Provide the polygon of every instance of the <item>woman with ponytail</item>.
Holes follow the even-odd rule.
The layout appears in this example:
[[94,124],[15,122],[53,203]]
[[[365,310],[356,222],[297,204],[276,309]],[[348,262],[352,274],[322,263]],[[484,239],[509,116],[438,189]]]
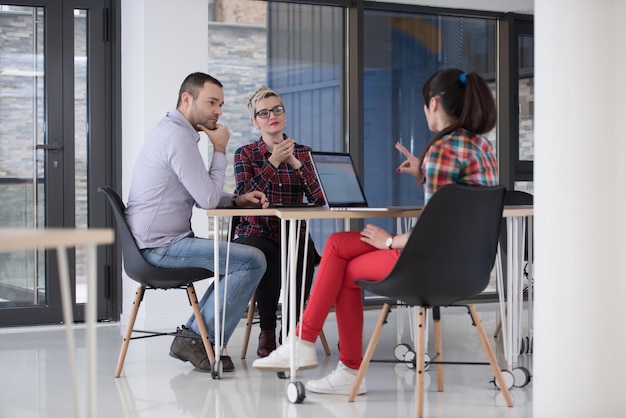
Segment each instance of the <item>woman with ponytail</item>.
[[[377,226],[369,224],[361,231],[333,233],[327,240],[306,309],[296,332],[302,338],[296,340],[296,364],[299,369],[315,368],[318,364],[314,344],[331,309],[335,307],[339,338],[341,346],[338,366],[332,373],[324,378],[307,382],[306,389],[314,393],[349,395],[362,359],[363,304],[360,286],[355,284],[356,279],[381,280],[391,271],[408,239],[408,234],[394,235]],[[430,76],[423,86],[424,110],[429,129],[436,133],[428,142],[418,159],[398,142],[395,147],[408,158],[396,170],[413,175],[424,188],[424,206],[439,187],[452,183],[480,186],[492,186],[498,183],[497,161],[489,142],[482,136],[494,128],[497,116],[494,98],[484,79],[475,72],[466,73],[457,69],[442,69]],[[255,361],[252,367],[270,371],[290,370],[290,347],[288,343],[281,346],[266,357]],[[357,394],[367,393],[364,379]]]

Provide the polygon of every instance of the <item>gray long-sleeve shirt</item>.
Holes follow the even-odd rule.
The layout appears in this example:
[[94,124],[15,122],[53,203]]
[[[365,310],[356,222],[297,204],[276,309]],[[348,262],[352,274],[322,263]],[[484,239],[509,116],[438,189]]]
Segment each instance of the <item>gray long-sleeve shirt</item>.
[[208,172],[203,161],[197,144],[200,138],[199,134],[179,111],[175,109],[169,112],[149,133],[137,158],[132,176],[126,212],[126,217],[139,248],[153,248],[167,246],[185,237],[193,235],[191,228],[191,218],[193,205],[205,209],[229,205],[233,195],[223,193],[227,160],[223,153],[214,152]]

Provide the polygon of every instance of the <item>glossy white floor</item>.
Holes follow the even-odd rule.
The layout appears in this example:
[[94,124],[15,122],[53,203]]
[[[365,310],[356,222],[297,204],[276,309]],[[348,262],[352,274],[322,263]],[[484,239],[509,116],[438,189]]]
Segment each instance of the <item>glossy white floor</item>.
[[[230,341],[228,350],[235,363],[236,372],[224,374],[222,380],[212,380],[209,374],[198,372],[188,363],[184,363],[167,356],[172,337],[132,340],[121,379],[112,378],[121,341],[120,324],[102,324],[98,326],[98,417],[168,417],[288,417],[292,418],[327,417],[411,417],[415,415],[414,372],[403,364],[371,363],[366,379],[369,392],[350,404],[347,397],[309,394],[302,404],[290,404],[285,395],[286,380],[280,380],[275,373],[260,372],[251,367],[255,355],[258,327],[254,329],[247,360],[240,360],[244,320]],[[0,329],[0,418],[73,417],[73,400],[66,353],[64,329],[60,326]],[[511,389],[516,407],[506,408],[501,394],[490,381],[494,378],[488,365],[446,365],[445,370],[445,392],[437,393],[434,368],[426,374],[425,417],[532,418],[532,382],[525,387]],[[466,309],[461,308],[442,309],[445,360],[486,361],[476,333]],[[326,323],[325,330],[333,354],[329,357],[324,356],[321,344],[317,345],[320,362],[319,368],[302,372],[298,380],[303,381],[328,374],[337,364],[337,338],[334,317],[332,313]],[[390,315],[374,359],[394,359],[393,350],[397,343],[397,319],[404,320],[406,330],[401,341],[410,343],[407,317],[394,309]],[[496,304],[477,305],[490,339],[496,324]],[[84,328],[77,327],[78,361],[81,371],[80,382],[85,382]],[[378,309],[366,311],[365,344],[369,338],[378,313]],[[530,354],[520,356],[519,363],[532,371]],[[501,348],[493,339],[502,366]],[[80,394],[84,399],[85,389],[83,383]],[[81,406],[83,415],[86,407],[83,399]]]

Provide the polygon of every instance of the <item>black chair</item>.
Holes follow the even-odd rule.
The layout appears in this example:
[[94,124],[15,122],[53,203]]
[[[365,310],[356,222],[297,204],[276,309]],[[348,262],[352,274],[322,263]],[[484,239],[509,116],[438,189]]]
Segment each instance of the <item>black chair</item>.
[[[147,262],[140,251],[125,219],[125,206],[118,194],[111,187],[100,187],[98,191],[103,192],[106,196],[116,220],[117,239],[121,241],[124,268],[128,276],[140,284],[135,294],[133,305],[129,318],[118,360],[115,377],[120,377],[130,340],[134,339],[175,334],[169,333],[137,330],[133,329],[138,311],[146,290],[151,289],[186,289],[189,301],[200,329],[202,340],[211,364],[214,364],[214,355],[209,339],[205,324],[198,305],[198,300],[193,283],[213,276],[213,272],[209,270],[200,268],[181,268],[173,269],[157,267]],[[132,337],[132,332],[139,332],[147,335]]]
[[[385,279],[375,282],[364,280],[356,281],[360,286],[373,293],[417,308],[416,359],[424,359],[426,309],[433,309],[435,340],[435,361],[429,362],[437,367],[438,390],[443,392],[443,365],[439,309],[469,299],[483,291],[488,284],[496,255],[502,215],[505,189],[501,186],[493,187],[475,187],[452,184],[443,187],[434,194],[418,220],[405,247],[392,271]],[[484,329],[474,306],[468,305],[468,309],[507,405],[513,407],[513,402]],[[349,400],[354,401],[357,391],[366,372],[374,352],[390,307],[390,303],[385,303],[368,346]],[[423,413],[423,389],[426,364],[421,360],[416,362],[416,394],[417,416],[421,418]]]

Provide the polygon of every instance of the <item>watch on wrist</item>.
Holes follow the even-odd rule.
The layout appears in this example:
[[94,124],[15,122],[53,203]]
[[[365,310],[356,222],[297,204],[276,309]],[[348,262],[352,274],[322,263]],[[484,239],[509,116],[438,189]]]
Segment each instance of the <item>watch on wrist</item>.
[[392,249],[393,239],[394,239],[394,235],[391,235],[385,242],[385,244],[388,249]]

